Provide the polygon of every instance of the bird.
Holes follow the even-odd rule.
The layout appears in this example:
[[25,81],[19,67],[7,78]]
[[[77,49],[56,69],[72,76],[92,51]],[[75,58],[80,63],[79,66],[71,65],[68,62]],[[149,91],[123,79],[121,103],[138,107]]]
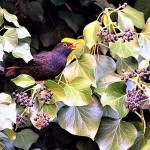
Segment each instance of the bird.
[[7,68],[6,69],[3,73],[0,73],[0,77],[3,76],[7,77],[8,78],[12,78],[17,76],[20,74],[26,74],[31,76],[37,81],[41,81],[49,79],[53,79],[61,73],[66,66],[67,60],[67,58],[72,51],[76,49],[76,47],[73,43],[65,42],[61,42],[57,44],[52,51],[44,52],[42,52],[38,54],[33,55],[33,60],[32,60],[27,63],[26,64],[23,60],[18,62]]

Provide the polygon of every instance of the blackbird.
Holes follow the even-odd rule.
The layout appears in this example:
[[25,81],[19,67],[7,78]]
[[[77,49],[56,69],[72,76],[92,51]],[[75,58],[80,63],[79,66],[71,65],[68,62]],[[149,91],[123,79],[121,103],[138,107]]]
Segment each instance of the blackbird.
[[15,64],[12,66],[7,68],[5,72],[1,73],[0,72],[0,77],[3,76],[10,78],[15,77],[20,74],[27,74],[31,76],[36,80],[42,80],[53,79],[62,72],[66,65],[67,59],[67,58],[72,51],[73,50],[75,49],[75,45],[71,44],[73,43],[64,42],[60,42],[62,43],[58,43],[55,48],[51,51],[47,52],[42,52],[33,56],[35,58],[28,63],[23,62],[25,61],[20,61]]

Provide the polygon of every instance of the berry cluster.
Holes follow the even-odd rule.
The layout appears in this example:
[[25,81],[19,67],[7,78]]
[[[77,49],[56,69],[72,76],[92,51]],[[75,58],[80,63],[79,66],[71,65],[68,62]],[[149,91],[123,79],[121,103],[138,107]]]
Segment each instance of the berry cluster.
[[50,117],[44,112],[43,114],[37,113],[35,119],[34,117],[34,121],[36,121],[36,126],[41,129],[42,129],[49,125],[50,121]]
[[99,35],[103,36],[104,40],[104,42],[113,42],[113,43],[117,41],[118,39],[117,34],[112,34],[108,32],[110,31],[106,30],[103,30],[97,33],[98,36],[101,36]]
[[129,30],[131,29],[126,29],[124,33],[117,33],[115,34],[111,33],[110,34],[108,30],[103,30],[97,33],[98,36],[101,36],[99,35],[103,36],[104,40],[102,41],[107,42],[111,42],[115,43],[120,37],[122,40],[122,42],[128,41],[128,42],[132,40],[133,40],[133,33]]
[[33,107],[33,104],[35,104],[35,100],[31,97],[30,98],[26,92],[22,92],[18,93],[18,91],[16,91],[12,93],[13,99],[14,100],[19,104],[25,108],[26,107]]
[[116,36],[118,36],[118,38],[122,38],[122,42],[128,41],[129,43],[132,39],[133,41],[133,33],[129,30],[131,29],[127,29],[126,28],[125,33],[120,33]]
[[40,87],[42,88],[37,89],[37,92],[40,96],[40,100],[46,102],[50,101],[53,97],[53,91],[52,93],[51,89],[46,89],[46,87],[44,86]]
[[[135,86],[131,91],[130,89],[127,93],[126,103],[126,107],[130,110],[134,112],[135,111],[142,105],[142,106],[146,104],[148,105],[146,106],[150,106],[150,102],[149,97],[147,94],[147,92],[146,88],[143,84],[143,82],[150,74],[150,70],[149,72],[147,68],[142,68],[144,69],[136,69],[135,72],[130,72],[129,70],[127,73],[125,69],[122,70],[123,73],[125,73],[125,76],[120,79],[124,80],[126,82],[129,80],[133,81],[136,85],[135,84],[136,88]],[[134,77],[137,77],[135,78],[134,79],[134,80],[131,79]]]
[[148,98],[148,97],[145,93],[145,88],[143,85],[143,90],[136,88],[138,89],[132,89],[130,92],[130,90],[127,92],[126,105],[127,108],[132,111],[136,111],[142,104],[142,101]]
[[138,76],[143,79],[148,79],[146,78],[150,75],[150,71],[147,70],[147,68],[142,68],[144,69],[136,69],[135,72],[129,72],[131,71],[127,72],[126,71],[125,69],[122,69],[122,72],[127,74],[125,75],[127,76],[121,77],[121,80],[124,80],[126,83],[130,78]]
[[122,6],[121,4],[121,8],[124,9],[128,4],[125,2]]
[[16,120],[16,124],[19,126],[25,126],[27,122],[28,119],[26,118],[28,117],[27,114],[26,114],[22,116],[18,114],[17,115]]

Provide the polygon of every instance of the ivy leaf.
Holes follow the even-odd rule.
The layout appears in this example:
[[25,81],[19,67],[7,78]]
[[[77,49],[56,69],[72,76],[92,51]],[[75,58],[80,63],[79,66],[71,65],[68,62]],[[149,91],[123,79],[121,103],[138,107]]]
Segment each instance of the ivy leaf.
[[30,148],[32,144],[36,142],[39,136],[30,129],[25,129],[19,132],[17,132],[17,134],[16,138],[13,142],[13,145],[17,147],[17,148],[21,148],[25,150],[29,150],[29,148]]
[[98,55],[97,57],[96,55],[96,62],[97,64],[95,70],[95,74],[94,72],[96,80],[97,81],[101,79],[101,78],[107,74],[109,74],[113,73],[116,69],[116,64],[115,62],[111,57],[102,55]]
[[120,116],[120,117],[124,117],[128,114],[128,110],[125,105],[126,91],[126,86],[124,82],[122,81],[120,82],[116,82],[108,85],[108,86],[103,94],[101,98],[101,102],[103,106],[107,105],[111,106],[114,110],[117,110]]
[[4,146],[0,141],[0,149],[3,150]]
[[77,77],[67,84],[65,84],[64,90],[65,90],[67,97],[67,98],[64,102],[66,105],[71,106],[80,106],[87,105],[92,102],[92,98],[91,95],[92,93],[90,87],[90,83],[88,79],[86,78],[81,77]]
[[47,105],[49,104],[44,104],[41,110],[40,109],[40,113],[44,114],[43,113],[45,112],[50,118],[50,122],[51,121],[56,117],[57,112],[57,108],[55,104]]
[[143,4],[143,0],[137,0],[135,3],[134,8],[138,10],[143,12],[144,14],[145,19],[147,20],[149,18],[150,14],[150,7],[149,3],[150,1],[148,0],[144,0],[144,2]]
[[21,26],[19,25],[17,17],[14,15],[9,13],[7,10],[3,9],[4,14],[4,18],[9,22],[11,22],[17,27]]
[[117,61],[116,65],[117,63],[117,72],[120,74],[122,74],[122,69],[129,70],[133,71],[138,68],[138,64],[137,60],[133,57],[124,58],[118,57]]
[[96,21],[98,20],[94,21],[85,26],[84,31],[83,29],[83,34],[85,42],[88,48],[90,49],[96,44],[99,37],[98,38],[97,33],[99,30],[100,26],[98,21]]
[[0,6],[0,26],[4,23],[3,14],[3,10]]
[[56,6],[65,5],[66,1],[65,3],[65,0],[49,0]]
[[[80,106],[76,107],[72,106],[72,107],[65,106],[61,107],[61,108],[58,112],[58,122],[61,127],[66,130],[72,134],[82,136],[86,136],[92,138],[90,139],[94,139],[95,136],[97,132],[102,115],[103,112],[101,107],[98,101],[94,100],[92,103],[86,106]],[[78,99],[79,98],[75,99],[78,100]]]
[[107,28],[110,33],[112,32],[113,28],[112,21],[110,17],[110,12],[109,14],[108,9],[105,9],[106,13],[104,14],[103,15],[101,19],[103,22],[103,23]]
[[142,29],[145,23],[144,18],[144,13],[137,10],[133,8],[128,5],[129,6],[127,6],[122,10],[125,14],[126,16],[130,18],[133,22],[133,23],[137,28]]
[[[64,73],[65,79],[69,82],[75,78],[78,77],[86,77],[88,81],[89,80],[91,83],[91,85],[92,83],[94,87],[96,83],[94,75],[94,70],[96,66],[96,62],[94,56],[93,56],[90,54],[82,54],[80,58],[69,65],[65,68]],[[75,70],[77,71],[74,71]]]
[[4,34],[2,38],[1,44],[2,43],[4,47],[4,51],[8,52],[8,53],[15,49],[18,43],[18,37],[16,29],[8,29]]
[[85,25],[85,18],[80,14],[75,13],[66,11],[59,11],[58,13],[60,18],[64,20],[71,29],[76,33],[79,29],[82,25],[83,26],[84,23]]
[[43,19],[44,11],[42,6],[39,2],[33,1],[27,3],[29,9],[28,13],[31,19],[36,21],[41,22]]
[[0,93],[0,104],[5,103],[6,103],[10,104],[11,102],[11,96],[8,94],[4,93]]
[[16,105],[17,104],[13,103],[9,105],[1,104],[0,105],[0,131],[5,129],[6,128],[12,129],[13,125],[14,124],[11,124],[16,122]]
[[18,28],[16,28],[17,34],[18,34],[18,38],[21,39],[28,37],[31,37],[30,33],[28,31],[25,27],[21,26]]
[[134,26],[132,20],[125,15],[125,14],[120,11],[118,11],[118,26],[120,30],[124,32],[126,29],[131,29],[129,30],[134,31]]
[[9,129],[4,129],[5,134],[8,136],[10,141],[13,142],[16,138],[16,134],[13,130]]
[[132,56],[136,58],[137,58],[139,53],[139,49],[138,40],[137,42],[136,37],[133,41],[122,43],[122,39],[120,39],[114,43],[110,43],[110,51],[113,53],[117,54],[119,57],[126,58],[130,56]]
[[119,119],[117,120],[107,118],[103,118],[101,121],[100,126],[95,139],[98,144],[100,149],[103,150],[126,150],[133,145],[136,138],[137,134],[136,128],[130,123],[123,121]]
[[141,31],[139,39],[140,51],[140,55],[145,58],[145,59],[150,60],[149,56],[150,54],[150,48],[149,50],[150,44],[150,18],[149,18],[146,23],[144,27],[143,28],[142,33]]
[[108,85],[116,82],[121,81],[121,77],[117,74],[107,74],[101,78],[97,84],[97,88],[94,89],[94,92],[100,95],[102,95],[105,91],[107,89]]
[[66,99],[66,94],[63,88],[59,85],[53,81],[51,80],[49,80],[44,83],[44,84],[46,87],[51,89],[53,93],[53,99],[50,100],[50,104],[52,104],[59,101],[65,101]]
[[133,122],[133,123],[136,128],[138,132],[137,131],[137,136],[134,143],[129,149],[130,150],[136,150],[134,149],[139,150],[146,150],[146,147],[145,149],[141,149],[143,148],[150,142],[149,138],[150,140],[150,128],[149,127],[147,128],[146,129],[144,134],[143,127],[142,123],[138,122]]
[[3,47],[3,46],[0,42],[0,61],[3,61],[3,57],[5,53],[4,54]]
[[21,87],[24,88],[28,87],[35,84],[35,80],[30,76],[25,74],[22,74],[11,80],[12,81],[16,84],[16,85]]
[[17,58],[21,58],[27,63],[34,58],[33,57],[31,54],[30,50],[30,46],[26,43],[23,43],[18,45],[17,46],[12,52],[12,55]]
[[142,60],[139,65],[138,67],[139,69],[146,68],[149,66],[149,60]]
[[103,117],[108,117],[114,119],[119,119],[120,117],[119,118],[119,114],[116,110],[112,109],[109,105],[105,105],[107,106],[104,106],[103,111]]

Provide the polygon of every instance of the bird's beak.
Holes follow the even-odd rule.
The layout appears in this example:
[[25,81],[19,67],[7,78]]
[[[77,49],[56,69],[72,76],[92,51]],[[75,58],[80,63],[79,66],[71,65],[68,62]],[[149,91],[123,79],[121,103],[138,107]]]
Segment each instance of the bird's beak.
[[72,50],[76,50],[77,48],[75,44],[71,44],[67,47]]

